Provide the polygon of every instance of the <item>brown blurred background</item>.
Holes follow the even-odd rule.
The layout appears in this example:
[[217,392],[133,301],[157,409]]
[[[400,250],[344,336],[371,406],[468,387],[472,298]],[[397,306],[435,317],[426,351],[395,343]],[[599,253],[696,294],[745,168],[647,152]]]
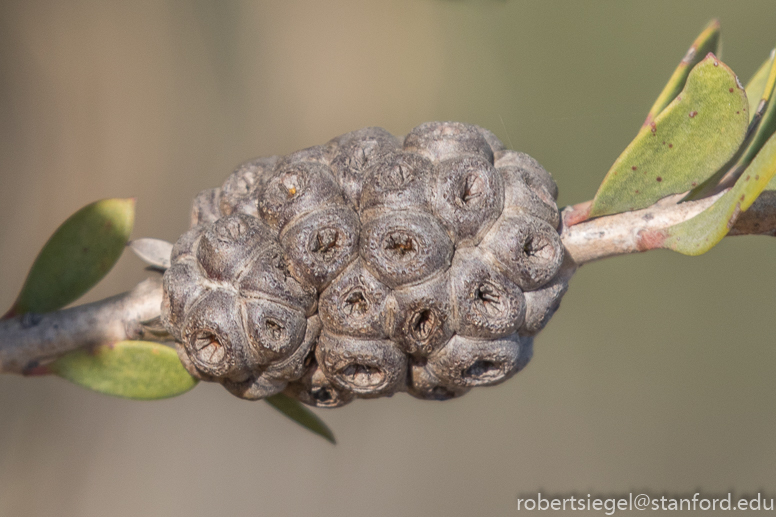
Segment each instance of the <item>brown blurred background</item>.
[[[722,19],[725,61],[746,81],[776,42],[776,4],[771,1],[456,1],[432,0],[239,2],[231,1],[5,1],[0,11],[0,310],[10,306],[36,253],[57,225],[82,205],[104,197],[138,197],[135,237],[175,238],[186,229],[190,199],[200,190],[219,185],[237,163],[255,156],[286,153],[364,126],[378,125],[400,135],[426,120],[461,120],[490,128],[509,146],[532,154],[555,175],[562,206],[591,198],[608,167],[635,134],[648,109],[691,41],[713,16]],[[202,385],[178,399],[143,403],[102,397],[55,378],[0,377],[0,516],[366,515],[373,516],[514,515],[517,493],[581,493],[766,491],[776,497],[776,269],[776,240],[755,237],[730,239],[698,259],[660,251],[587,265],[577,275],[559,313],[537,340],[532,364],[512,381],[447,403],[420,402],[405,395],[319,412],[338,435],[336,448],[294,425],[265,404],[239,401],[217,385]],[[89,302],[130,288],[146,276],[141,261],[127,253],[106,279],[85,298]]]

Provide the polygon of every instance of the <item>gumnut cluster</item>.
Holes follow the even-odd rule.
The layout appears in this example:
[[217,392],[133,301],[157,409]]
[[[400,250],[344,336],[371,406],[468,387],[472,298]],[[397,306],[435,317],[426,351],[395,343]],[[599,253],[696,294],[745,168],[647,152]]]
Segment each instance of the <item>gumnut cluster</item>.
[[282,392],[316,407],[338,407],[354,399],[387,396],[403,391],[422,399],[443,400],[462,395],[475,386],[497,385],[524,367],[532,356],[533,337],[555,313],[568,281],[559,273],[565,254],[558,232],[557,187],[549,174],[528,155],[506,149],[492,133],[477,126],[450,121],[421,124],[401,139],[380,128],[367,128],[342,135],[325,144],[278,157],[259,158],[239,166],[220,188],[204,191],[194,201],[191,229],[176,242],[164,280],[163,322],[178,343],[179,356],[189,372],[202,380],[219,382],[239,398],[258,399]]

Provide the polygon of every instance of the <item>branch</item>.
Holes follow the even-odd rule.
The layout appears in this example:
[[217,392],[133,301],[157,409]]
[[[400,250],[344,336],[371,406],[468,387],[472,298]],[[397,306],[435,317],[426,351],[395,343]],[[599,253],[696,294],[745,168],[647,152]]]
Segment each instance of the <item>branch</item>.
[[[0,373],[35,373],[35,368],[72,350],[125,340],[143,338],[146,327],[140,323],[159,317],[162,297],[161,281],[157,278],[144,281],[129,292],[89,304],[46,314],[27,314],[0,322]],[[574,224],[587,210],[589,202],[563,209],[561,236],[567,252],[562,274],[569,276],[581,265],[598,259],[650,250],[656,247],[648,238],[649,230],[660,230],[690,219],[710,206],[723,192],[712,197],[677,204],[682,195],[669,197],[646,209],[603,217]],[[763,193],[753,205],[740,216],[728,235],[776,235],[776,192],[769,191]]]
[[[704,199],[677,204],[684,194],[668,197],[645,209],[602,217],[575,224],[581,215],[587,212],[590,202],[568,207],[563,210],[561,233],[562,240],[568,254],[578,266],[603,258],[645,251],[659,247],[649,240],[649,235],[692,218],[713,204],[725,192],[720,192],[715,195]],[[776,191],[767,191],[762,193],[752,206],[738,218],[728,235],[776,235]]]
[[123,340],[140,338],[143,333],[142,322],[159,316],[162,297],[161,281],[157,277],[143,281],[131,291],[92,303],[44,314],[29,313],[6,320],[0,321],[0,373],[29,373],[38,366],[75,349],[113,343]]

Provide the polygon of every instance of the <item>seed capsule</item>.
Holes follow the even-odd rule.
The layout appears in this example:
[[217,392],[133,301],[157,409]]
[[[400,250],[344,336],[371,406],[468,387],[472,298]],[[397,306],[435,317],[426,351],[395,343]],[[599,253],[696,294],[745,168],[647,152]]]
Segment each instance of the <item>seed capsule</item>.
[[549,284],[535,291],[530,291],[525,293],[527,309],[525,322],[520,331],[521,335],[534,335],[543,329],[560,306],[561,300],[563,296],[568,289],[568,282],[564,279],[557,279]]
[[548,283],[557,273],[563,260],[564,253],[559,234],[547,223],[537,218],[517,213],[510,213],[499,219],[482,243],[482,248],[491,252],[500,265],[504,274],[526,291],[534,290]]
[[325,290],[321,293],[319,305],[319,312],[322,321],[327,330],[334,333],[359,337],[382,338],[387,337],[385,332],[387,313],[386,302],[390,294],[390,289],[379,281],[364,267],[361,259],[357,259]]
[[340,189],[327,166],[314,162],[292,162],[279,169],[269,181],[259,195],[258,210],[263,220],[271,227],[277,230],[281,230],[294,218],[311,212],[329,204],[344,204]]
[[341,389],[333,385],[314,361],[305,374],[300,380],[290,383],[285,392],[290,396],[299,400],[303,403],[314,407],[329,408],[340,407],[352,401],[356,396],[350,391]]
[[360,198],[365,178],[370,167],[381,160],[388,153],[400,148],[398,140],[382,128],[366,128],[342,136],[337,139],[338,147],[332,159],[331,166],[333,171],[347,198],[356,209],[360,206]]
[[257,205],[254,191],[260,185],[267,181],[268,177],[272,172],[278,159],[277,156],[252,160],[238,166],[221,187],[219,206],[221,214],[228,216],[235,212],[245,213],[254,217],[258,217]]
[[414,128],[404,139],[404,150],[416,152],[435,162],[439,162],[464,155],[478,155],[491,164],[494,158],[492,149],[484,135],[473,125],[456,122],[428,122]]
[[549,195],[540,188],[539,193],[545,193],[542,198],[535,190],[530,188],[525,181],[522,169],[511,166],[497,168],[505,180],[505,210],[516,210],[543,220],[549,223],[553,228],[557,228],[560,222],[560,216],[558,208],[554,201],[548,201]]
[[450,273],[455,311],[458,318],[456,324],[458,333],[468,337],[487,338],[503,337],[515,333],[523,323],[526,311],[524,295],[518,286],[494,267],[481,260],[475,251],[464,249],[457,252]]
[[443,348],[428,359],[428,369],[443,382],[462,387],[488,386],[498,384],[511,377],[526,365],[532,354],[532,338],[520,338],[516,335],[494,340],[480,340],[456,336]]
[[218,220],[205,231],[200,240],[197,251],[197,258],[203,269],[209,277],[218,280],[231,280],[237,277],[261,243],[273,239],[274,235],[265,225],[255,218],[242,214],[235,213],[231,216],[225,217]]
[[435,400],[439,401],[448,400],[466,394],[471,388],[443,383],[437,376],[432,373],[428,367],[426,360],[418,361],[411,358],[408,383],[408,393],[414,397],[426,400]]
[[442,220],[450,233],[454,236],[458,246],[476,245],[483,234],[501,214],[504,204],[504,187],[502,177],[488,161],[472,155],[443,161],[438,166],[437,183],[433,198],[434,213]]
[[361,196],[360,208],[362,211],[377,207],[388,207],[399,210],[412,208],[430,212],[431,208],[430,200],[431,192],[434,182],[434,171],[433,164],[428,160],[417,154],[397,151],[387,154],[372,167],[367,177]]
[[445,231],[434,217],[426,212],[409,211],[390,212],[374,217],[366,222],[363,229],[360,246],[360,255],[379,280],[392,288],[419,282],[448,267],[453,253],[453,245]]
[[216,188],[202,191],[196,196],[192,204],[191,219],[191,226],[195,226],[201,224],[208,225],[213,223],[222,215],[219,210],[218,201],[220,194],[220,189]]
[[324,330],[320,337],[316,351],[316,359],[327,378],[338,388],[351,391],[359,397],[370,398],[392,394],[404,382],[407,366],[407,358],[392,342],[385,340],[360,339],[351,337],[333,335]]
[[394,323],[390,336],[405,353],[413,355],[427,356],[445,344],[453,334],[453,323],[451,319],[453,315],[450,293],[449,279],[447,274],[440,274],[421,284],[394,291],[394,297],[396,301]]
[[[507,166],[515,166],[522,170],[524,181],[543,198],[546,197],[545,201],[550,203],[558,198],[558,188],[552,177],[535,159],[524,153],[511,150],[503,150],[495,153],[495,165],[499,168]],[[543,196],[541,192],[543,190],[548,196]]]
[[306,328],[306,319],[303,314],[288,307],[268,300],[256,299],[254,300],[244,300],[242,304],[243,318],[248,337],[248,341],[251,346],[251,354],[255,359],[255,364],[265,366],[289,356],[299,347],[303,340]]
[[281,236],[281,243],[286,252],[290,271],[301,283],[313,286],[320,291],[356,257],[359,238],[359,220],[354,211],[346,207],[332,207],[311,213],[289,225]]
[[238,319],[235,294],[222,290],[215,290],[203,297],[189,310],[183,326],[182,338],[187,354],[195,368],[210,377],[222,379],[228,378],[240,381],[245,380],[250,374],[245,354],[247,347],[243,331]]
[[202,280],[202,276],[196,264],[191,261],[174,263],[167,271],[163,279],[163,300],[162,321],[165,327],[172,330],[172,334],[177,340],[181,340],[181,327],[186,315],[193,304],[208,291]]

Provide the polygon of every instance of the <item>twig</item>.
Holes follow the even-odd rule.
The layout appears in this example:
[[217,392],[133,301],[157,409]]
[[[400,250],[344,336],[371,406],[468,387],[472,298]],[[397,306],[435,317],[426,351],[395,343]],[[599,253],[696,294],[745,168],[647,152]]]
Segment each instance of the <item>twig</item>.
[[[159,317],[162,295],[161,281],[149,278],[130,292],[85,305],[46,314],[28,314],[0,321],[0,373],[34,373],[35,368],[67,352],[80,348],[113,343],[121,340],[144,338],[146,328],[140,323]],[[646,209],[593,219],[569,226],[569,221],[576,222],[586,212],[589,202],[564,209],[561,231],[561,239],[567,251],[562,274],[569,276],[580,266],[586,263],[608,257],[646,251],[657,247],[647,239],[656,230],[663,229],[691,218],[710,206],[723,192],[712,197],[677,204],[682,195],[669,197]],[[776,235],[776,192],[767,191],[763,193],[749,209],[740,216],[728,235]]]
[[143,281],[131,291],[92,303],[44,314],[29,313],[6,320],[0,321],[0,373],[29,373],[42,364],[75,349],[113,343],[127,339],[136,339],[142,336],[142,321],[151,319],[159,315],[162,298],[161,282],[157,277]]

